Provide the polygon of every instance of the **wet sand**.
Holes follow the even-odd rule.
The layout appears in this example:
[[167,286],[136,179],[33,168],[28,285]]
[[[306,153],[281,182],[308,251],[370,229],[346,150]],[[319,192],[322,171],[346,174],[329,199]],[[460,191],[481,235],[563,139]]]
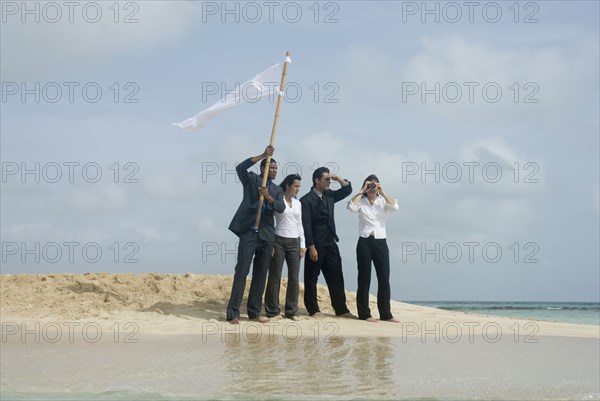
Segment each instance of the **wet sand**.
[[198,334],[182,334],[162,335],[137,333],[128,343],[123,335],[117,343],[111,331],[95,344],[77,339],[72,344],[64,339],[57,343],[22,341],[15,337],[3,343],[1,361],[3,399],[9,399],[11,393],[28,392],[43,394],[66,392],[96,394],[109,391],[128,394],[150,393],[173,399],[181,398],[210,399],[306,399],[512,399],[517,400],[596,399],[599,393],[598,384],[598,341],[590,338],[540,337],[538,343],[526,343],[524,338],[505,338],[493,343],[476,338],[471,342],[465,337],[454,343],[415,338],[335,336],[328,338],[291,337],[279,336],[246,337],[230,333],[224,339]]

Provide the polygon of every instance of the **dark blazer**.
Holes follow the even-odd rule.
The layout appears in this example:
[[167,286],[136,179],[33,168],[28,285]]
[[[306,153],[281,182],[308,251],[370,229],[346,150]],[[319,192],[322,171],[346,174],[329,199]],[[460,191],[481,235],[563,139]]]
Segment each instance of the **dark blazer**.
[[[248,158],[236,166],[236,172],[243,186],[243,198],[228,228],[238,236],[254,227],[257,212],[259,207],[258,202],[260,194],[258,189],[262,184],[262,177],[253,172],[246,171],[255,164]],[[269,242],[275,242],[274,225],[274,210],[281,213],[285,211],[285,204],[283,198],[283,192],[281,188],[272,181],[269,187],[269,193],[274,199],[274,204],[267,203],[266,210],[262,212],[259,227],[259,237],[263,240]]]
[[300,199],[302,206],[302,220],[305,237],[306,246],[315,245],[328,245],[332,238],[335,242],[339,241],[336,231],[334,215],[334,204],[350,195],[353,187],[349,184],[336,190],[327,190],[324,194],[327,199],[328,214],[323,202],[316,193],[312,189]]

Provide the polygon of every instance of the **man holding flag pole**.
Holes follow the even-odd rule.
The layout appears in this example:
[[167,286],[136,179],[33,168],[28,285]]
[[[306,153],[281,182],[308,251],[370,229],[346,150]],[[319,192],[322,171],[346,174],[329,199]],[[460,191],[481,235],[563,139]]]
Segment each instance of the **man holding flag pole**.
[[[260,99],[277,90],[278,94],[275,116],[269,144],[261,155],[246,159],[235,168],[244,188],[242,201],[228,228],[239,237],[238,252],[231,295],[227,308],[227,321],[233,324],[239,324],[240,308],[250,267],[253,261],[253,271],[247,306],[248,318],[265,324],[269,320],[260,314],[268,269],[275,240],[274,227],[274,211],[282,213],[285,209],[282,188],[271,184],[277,173],[277,163],[271,159],[274,151],[274,142],[288,66],[291,61],[289,51],[287,51],[285,62],[273,66],[257,75],[237,90],[226,94],[223,99],[192,117],[174,125],[184,129],[195,130],[200,128],[222,111],[238,104],[248,97],[248,89],[254,90],[255,95],[251,98]],[[261,177],[247,170],[261,159]],[[240,97],[242,89],[247,96]],[[269,84],[280,82],[278,87]],[[281,81],[276,75],[281,71]]]
[[[228,228],[239,237],[237,260],[231,294],[227,309],[227,320],[233,324],[239,324],[240,308],[251,263],[254,258],[252,279],[248,299],[247,307],[248,317],[252,320],[262,323],[268,322],[268,318],[260,315],[267,274],[275,241],[274,224],[274,211],[282,213],[285,209],[282,189],[272,182],[277,173],[277,163],[271,159],[274,150],[273,146],[268,146],[262,154],[245,160],[236,167],[236,171],[244,188],[243,199]],[[246,170],[261,159],[261,172],[267,180],[265,185],[260,185],[263,178],[254,173]]]

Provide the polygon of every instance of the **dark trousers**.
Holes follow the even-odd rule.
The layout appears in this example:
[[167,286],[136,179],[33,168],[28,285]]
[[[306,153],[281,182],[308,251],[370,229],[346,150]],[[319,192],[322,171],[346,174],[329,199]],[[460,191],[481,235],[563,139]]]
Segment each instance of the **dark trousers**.
[[333,244],[324,246],[315,246],[319,257],[317,262],[311,262],[308,251],[305,260],[305,269],[304,274],[305,288],[304,301],[307,311],[311,315],[320,311],[317,299],[317,283],[320,272],[322,271],[327,284],[333,308],[337,316],[349,312],[346,305],[345,289],[342,268],[341,258],[337,244]]
[[290,318],[299,314],[298,313],[299,281],[300,253],[300,242],[299,238],[287,238],[276,236],[276,241],[274,247],[274,255],[271,261],[269,270],[265,295],[265,310],[268,317],[278,316],[281,313],[279,299],[282,272],[284,260],[287,262],[288,270],[288,283],[286,293],[285,316]]
[[251,263],[254,259],[253,266],[252,276],[247,305],[248,318],[254,318],[259,316],[262,306],[262,298],[265,287],[266,277],[273,248],[273,243],[264,241],[259,238],[258,233],[253,230],[249,230],[239,236],[239,242],[237,260],[230,299],[227,308],[227,321],[240,316],[240,307],[244,294],[246,283],[246,279],[249,273]]
[[360,237],[356,247],[358,270],[357,306],[359,319],[366,319],[372,316],[369,306],[369,293],[371,277],[371,261],[374,265],[378,281],[377,303],[380,316],[380,319],[385,320],[392,318],[390,301],[391,295],[389,279],[390,273],[389,250],[387,244],[386,239],[376,239],[373,237],[364,238]]

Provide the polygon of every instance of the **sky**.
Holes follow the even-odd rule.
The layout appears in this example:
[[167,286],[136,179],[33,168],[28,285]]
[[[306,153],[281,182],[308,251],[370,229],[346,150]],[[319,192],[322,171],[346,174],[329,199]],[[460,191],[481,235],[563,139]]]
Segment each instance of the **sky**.
[[[355,194],[366,176],[375,172],[386,192],[399,201],[399,210],[389,217],[387,228],[393,300],[565,301],[600,301],[599,216],[599,3],[595,1],[500,1],[496,2],[326,1],[269,2],[131,1],[18,2],[2,0],[1,5],[1,211],[2,274],[31,274],[100,272],[233,274],[237,237],[227,229],[242,197],[242,186],[233,171],[237,162],[262,153],[269,140],[275,112],[275,98],[227,109],[201,130],[190,132],[172,126],[219,101],[223,95],[292,53],[273,155],[279,163],[278,183],[288,174],[299,173],[303,178],[300,196],[309,191],[312,172],[321,165],[352,182]],[[347,290],[356,290],[356,250],[358,218],[346,210],[347,199],[336,204],[335,214]],[[376,294],[377,280],[373,273],[371,292]]]

